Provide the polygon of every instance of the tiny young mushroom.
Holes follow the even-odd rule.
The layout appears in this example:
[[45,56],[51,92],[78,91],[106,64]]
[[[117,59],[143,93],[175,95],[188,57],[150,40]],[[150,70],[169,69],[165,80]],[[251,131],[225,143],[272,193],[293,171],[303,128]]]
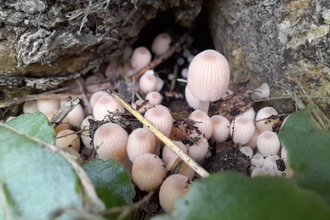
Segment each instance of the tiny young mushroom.
[[188,78],[188,86],[193,96],[199,99],[199,109],[207,113],[209,108],[209,102],[218,100],[225,95],[229,85],[230,77],[230,69],[229,64],[226,58],[220,53],[214,50],[205,50],[195,56],[191,62],[189,67]]

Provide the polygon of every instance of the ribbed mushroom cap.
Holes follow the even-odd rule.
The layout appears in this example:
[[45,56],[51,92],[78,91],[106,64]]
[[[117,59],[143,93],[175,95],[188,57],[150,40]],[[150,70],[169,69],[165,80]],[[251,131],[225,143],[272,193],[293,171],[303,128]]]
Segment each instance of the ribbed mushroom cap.
[[159,198],[161,207],[168,213],[170,213],[173,211],[175,202],[180,198],[184,196],[188,192],[190,185],[190,180],[185,176],[180,174],[176,174],[170,176],[165,180],[161,186],[159,193]]
[[202,101],[214,101],[218,100],[225,95],[229,85],[230,75],[230,69],[229,64],[227,60],[223,55],[218,52],[214,50],[206,50],[196,55],[190,64],[189,68],[188,79],[188,85],[190,90],[193,95]]
[[211,140],[217,142],[224,142],[228,138],[230,131],[230,123],[228,119],[220,115],[213,115],[211,118],[212,123],[212,127]]
[[199,110],[195,110],[190,114],[189,119],[193,120],[197,123],[193,124],[201,131],[204,136],[205,134],[206,139],[209,139],[212,133],[212,130],[213,126],[211,118],[203,111]]
[[138,47],[133,51],[131,59],[131,63],[132,67],[138,70],[141,69],[150,63],[152,57],[150,51],[145,47]]
[[250,118],[242,116],[238,116],[232,121],[230,130],[234,143],[239,144],[245,144],[248,142],[255,132],[255,126],[253,120],[250,119]]
[[249,146],[253,149],[255,149],[257,146],[256,141],[257,143],[257,139],[260,134],[260,133],[256,128],[255,132],[249,140],[245,145]]
[[94,142],[94,148],[96,149],[97,155],[100,158],[104,160],[110,159],[115,159],[120,160],[123,158],[127,157],[126,145],[127,143],[128,135],[126,131],[120,126],[118,124],[112,123],[106,123],[101,126],[95,131],[93,140]]
[[170,134],[172,129],[173,123],[173,119],[171,114],[168,108],[162,105],[157,105],[153,108],[151,108],[147,110],[144,116],[148,121],[149,121],[157,128],[166,136],[168,137]]
[[70,124],[78,126],[81,124],[84,118],[84,111],[81,105],[79,104],[73,108],[66,117],[66,118]]
[[111,96],[107,96],[107,95],[99,98],[95,104],[93,110],[93,116],[94,116],[96,120],[103,120],[106,115],[109,115],[109,112],[117,112],[124,113],[125,111],[124,107],[116,100]]
[[197,162],[201,162],[205,157],[208,151],[209,145],[206,139],[202,137],[197,142],[190,146],[188,146],[188,155]]
[[257,141],[257,147],[259,151],[262,155],[266,157],[272,155],[272,154],[275,155],[279,152],[280,146],[280,142],[278,137],[277,134],[271,131],[264,131],[258,136]]
[[153,152],[155,147],[156,141],[155,135],[148,129],[146,128],[137,128],[129,135],[127,145],[127,152],[129,159],[133,162],[139,156],[144,154],[151,153]]
[[169,34],[167,33],[160,33],[162,34],[158,34],[153,41],[151,48],[151,51],[157,55],[161,55],[165,53],[170,47],[171,40],[172,40]]
[[[188,177],[191,181],[194,177],[195,175],[195,171],[186,163],[184,161],[181,165],[180,169],[177,171],[176,169],[177,173],[177,174],[181,174]],[[174,164],[177,160],[177,158],[174,158],[170,160],[166,166],[167,173],[168,172],[172,170],[170,169],[173,169]],[[176,168],[175,166],[174,168]]]
[[90,103],[93,108],[95,104],[100,97],[105,96],[109,96],[111,95],[107,92],[103,91],[99,91],[94,93],[93,94],[90,99]]
[[267,120],[266,118],[267,118],[273,115],[274,116],[278,115],[278,112],[272,107],[265,107],[261,109],[260,109],[257,114],[255,119],[256,121],[256,125],[257,129],[261,132],[266,131],[272,131],[272,126],[280,120],[278,119],[271,119]]
[[145,154],[136,158],[133,163],[132,172],[132,179],[141,190],[149,192],[158,189],[166,175],[166,172],[165,165],[161,159],[156,155],[152,154]]
[[56,138],[55,145],[61,148],[67,148],[69,147],[79,152],[80,148],[80,141],[79,137],[74,131],[69,129],[67,129],[60,131],[56,136]]

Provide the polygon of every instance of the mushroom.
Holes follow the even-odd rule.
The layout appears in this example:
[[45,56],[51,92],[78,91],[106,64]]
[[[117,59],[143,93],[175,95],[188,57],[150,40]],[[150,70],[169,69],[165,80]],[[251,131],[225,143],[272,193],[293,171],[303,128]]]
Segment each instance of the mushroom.
[[220,115],[213,115],[211,118],[212,123],[212,127],[211,140],[218,143],[226,141],[229,135],[230,131],[230,123],[228,119]]
[[270,131],[274,130],[272,129],[273,125],[279,121],[279,119],[278,118],[274,119],[266,119],[269,118],[271,116],[277,116],[278,114],[278,112],[272,107],[265,107],[261,109],[260,109],[257,114],[255,119],[256,121],[256,125],[257,129],[261,132],[266,131]]
[[170,48],[170,44],[172,40],[170,35],[167,33],[160,33],[162,34],[158,34],[154,39],[152,43],[151,50],[154,53],[159,56],[163,54]]
[[257,147],[259,151],[262,155],[266,157],[272,155],[272,154],[275,155],[277,154],[280,148],[280,142],[278,137],[277,134],[271,131],[264,131],[258,136],[257,141]]
[[79,152],[80,148],[80,141],[79,137],[74,131],[69,129],[67,129],[60,131],[56,136],[56,138],[55,145],[60,148],[71,148],[78,152]]
[[137,128],[129,135],[127,143],[127,152],[129,159],[133,162],[138,156],[149,153],[152,153],[154,150],[156,142],[155,141],[156,137],[154,135],[149,129],[145,128]]
[[139,47],[138,47],[133,51],[131,59],[131,66],[136,69],[139,70],[143,68],[149,64],[151,60],[151,54],[149,50],[145,47],[141,47],[143,46]]
[[23,113],[32,113],[39,112],[37,105],[37,102],[35,101],[28,101],[24,103],[23,108]]
[[[163,148],[162,157],[163,162],[164,160],[165,165],[166,165],[173,159],[177,159],[178,155],[167,146],[165,144],[165,147]],[[180,141],[173,141],[173,143],[181,149],[185,154],[187,153],[187,149],[185,145]]]
[[259,88],[255,89],[253,93],[251,95],[251,99],[252,97],[253,101],[258,101],[268,99],[270,95],[270,89],[267,83],[263,83]]
[[[105,116],[109,114],[109,112],[115,112],[124,113],[125,111],[124,107],[116,100],[111,96],[106,95],[99,98],[95,104],[93,110],[93,116],[94,116],[96,120],[102,120],[106,117]],[[119,118],[119,116],[114,117],[117,118]]]
[[[206,139],[202,137],[200,139],[193,144],[189,146],[188,147],[188,155],[197,162],[201,162],[205,157],[208,151],[209,145]],[[190,136],[192,137],[196,137],[196,134],[194,134]]]
[[165,166],[163,162],[157,155],[151,154],[145,154],[136,158],[133,163],[132,172],[132,179],[139,188],[144,191],[150,192],[158,189],[162,183],[166,175],[166,171]]
[[149,104],[153,105],[157,105],[161,103],[163,99],[163,97],[160,93],[156,91],[151,91],[153,92],[149,92],[146,96],[145,99],[149,101]]
[[255,126],[253,120],[250,119],[250,118],[243,116],[238,116],[232,121],[231,126],[230,132],[232,136],[234,143],[239,144],[245,144],[248,142],[255,132]]
[[185,90],[185,97],[188,104],[191,108],[198,109],[199,105],[199,101],[200,103],[199,99],[192,95],[192,94],[188,86],[189,85],[186,85]]
[[211,119],[204,111],[200,110],[195,110],[190,114],[189,119],[193,120],[197,123],[194,124],[205,137],[207,139],[209,139],[211,137],[213,124]]
[[94,108],[94,106],[98,99],[103,96],[109,96],[111,95],[107,92],[103,91],[99,91],[94,93],[93,94],[90,99],[90,103],[93,108]]
[[157,78],[155,77],[154,72],[153,70],[148,70],[142,75],[139,81],[139,87],[142,92],[147,94],[148,93],[152,91],[155,91],[156,89],[157,82]]
[[59,109],[60,105],[60,101],[57,99],[38,99],[37,102],[37,106],[39,111],[43,113],[51,111],[57,111]]
[[191,182],[190,181],[186,176],[180,174],[176,174],[168,177],[163,183],[160,188],[159,195],[159,199],[161,207],[168,213],[170,213],[173,211],[175,202],[180,198],[184,196],[188,191],[190,187]]
[[230,75],[230,69],[229,64],[227,60],[223,55],[218,52],[214,50],[205,50],[194,57],[189,66],[188,79],[188,86],[193,96],[199,99],[199,109],[207,113],[209,106],[209,102],[218,100],[225,95],[229,85]]

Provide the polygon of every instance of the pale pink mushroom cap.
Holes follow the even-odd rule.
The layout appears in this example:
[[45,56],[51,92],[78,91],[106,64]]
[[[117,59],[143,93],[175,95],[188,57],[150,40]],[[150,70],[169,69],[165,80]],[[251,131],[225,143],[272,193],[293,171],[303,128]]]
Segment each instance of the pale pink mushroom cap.
[[245,144],[248,142],[255,132],[256,129],[255,128],[254,122],[250,118],[242,116],[238,116],[232,121],[231,126],[231,130],[230,130],[234,143],[239,144]]
[[262,155],[266,157],[272,155],[272,154],[275,155],[279,152],[280,146],[280,142],[278,137],[277,134],[271,131],[264,131],[258,136],[257,141],[257,147],[259,151]]
[[192,94],[188,86],[189,85],[186,85],[185,90],[185,97],[187,102],[190,107],[194,109],[198,109],[199,107],[199,99],[192,95]]
[[69,147],[79,152],[80,148],[80,141],[79,137],[74,131],[69,129],[67,129],[60,131],[56,136],[56,138],[55,145],[60,148],[69,148]]
[[142,75],[139,81],[139,86],[140,90],[144,93],[148,93],[152,91],[155,91],[156,89],[157,82],[157,78],[155,77],[154,72],[153,70],[148,70]]
[[212,131],[213,126],[211,118],[203,111],[199,110],[195,110],[190,114],[189,119],[191,119],[195,121],[196,123],[193,125],[195,126],[205,135],[206,139],[209,139],[211,137]]
[[197,162],[201,162],[205,157],[208,151],[209,145],[206,139],[202,137],[200,140],[199,140],[194,144],[190,146],[188,146],[188,155]]
[[96,120],[103,120],[107,114],[108,116],[109,114],[109,112],[117,112],[124,113],[125,111],[124,107],[116,100],[111,96],[106,95],[99,98],[97,102],[95,104],[93,110],[93,116],[94,116]]
[[159,193],[159,198],[161,207],[168,213],[170,213],[173,211],[175,202],[180,198],[184,196],[188,191],[190,187],[190,182],[187,176],[176,174],[170,176],[165,180],[161,186]]
[[218,100],[225,95],[229,85],[230,77],[230,69],[229,64],[226,58],[220,53],[214,50],[206,50],[196,55],[190,64],[189,68],[188,79],[188,85],[190,90],[193,95],[203,102],[207,102],[214,101]]
[[148,129],[146,128],[137,128],[129,135],[127,145],[127,152],[129,159],[133,162],[139,156],[144,154],[151,153],[153,152],[155,147],[156,141],[155,135]]
[[145,154],[136,158],[134,161],[132,169],[132,179],[141,190],[149,192],[158,189],[162,183],[164,178],[165,178],[166,174],[165,164],[163,162],[157,155],[151,154]]
[[93,94],[90,99],[90,103],[93,108],[95,104],[100,97],[105,96],[109,96],[111,95],[107,92],[103,91],[99,91],[94,93]]
[[150,51],[145,47],[138,47],[133,51],[131,59],[131,63],[132,67],[138,70],[143,68],[150,63],[152,57]]
[[211,117],[212,125],[212,129],[211,140],[217,142],[222,142],[226,141],[229,135],[230,131],[230,123],[228,119],[220,115],[214,115]]
[[273,115],[275,116],[279,114],[278,113],[273,107],[265,107],[261,109],[260,109],[257,114],[255,119],[256,121],[256,125],[257,129],[261,132],[266,131],[272,131],[272,126],[280,120],[278,118],[274,120],[274,119],[267,120],[266,118],[267,118]]
[[146,96],[145,99],[149,101],[149,104],[153,105],[157,105],[161,103],[163,99],[163,97],[160,93],[156,91],[151,91],[153,92],[149,92]]
[[160,33],[162,34],[157,35],[153,41],[151,48],[151,51],[157,55],[161,55],[165,53],[170,47],[171,40],[172,40],[169,34],[165,33]]
[[104,160],[111,159],[116,159],[120,161],[124,158],[128,157],[127,156],[127,151],[126,147],[128,136],[127,132],[120,126],[118,124],[112,123],[106,123],[101,126],[95,131],[94,136],[94,148],[96,149],[97,155],[100,158]]
[[166,136],[168,137],[170,134],[172,129],[173,123],[173,119],[171,114],[168,108],[162,105],[157,105],[153,108],[151,108],[147,110],[144,116],[148,121],[149,121],[157,128]]
[[56,99],[38,99],[37,102],[37,107],[39,111],[43,113],[51,111],[57,111],[59,109],[60,105],[60,100]]

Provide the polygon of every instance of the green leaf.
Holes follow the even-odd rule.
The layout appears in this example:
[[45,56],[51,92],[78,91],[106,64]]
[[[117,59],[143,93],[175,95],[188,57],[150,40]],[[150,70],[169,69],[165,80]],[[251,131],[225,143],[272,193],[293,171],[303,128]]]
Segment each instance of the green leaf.
[[[131,182],[130,175],[122,165],[113,159],[105,161],[98,159],[94,159],[88,163],[83,166],[84,171],[85,170],[92,182],[100,199],[103,201],[107,208],[119,207],[127,205],[132,204],[132,199],[134,198],[135,194],[134,186]],[[115,219],[116,215],[112,215],[109,219]]]
[[298,184],[306,188],[314,190],[317,192],[330,204],[330,132],[318,129],[311,116],[310,109],[308,107],[305,111],[294,113],[287,119],[280,132],[279,137],[283,146],[287,151],[289,163],[295,173],[294,178]]
[[319,195],[311,191],[300,188],[293,181],[278,177],[269,177],[269,176],[250,178],[237,173],[218,173],[204,179],[201,179],[193,183],[186,196],[178,200],[175,205],[175,209],[171,216],[158,216],[151,219],[156,220],[167,220],[171,219],[180,220],[180,219],[199,220],[219,219],[224,220],[266,220],[279,220],[290,220],[313,219],[318,220],[329,219],[330,213],[329,207]]
[[32,137],[34,137],[44,141],[48,143],[53,144],[55,143],[55,136],[56,136],[54,128],[51,126],[46,116],[42,113],[34,113],[32,114],[23,114],[12,120],[6,123],[8,125]]
[[[49,214],[59,208],[63,208],[74,207],[80,209],[83,207],[80,182],[76,174],[69,163],[58,153],[52,153],[45,147],[46,143],[33,139],[26,135],[19,132],[12,128],[0,123],[0,197],[6,197],[0,203],[0,219],[9,219],[38,220],[49,219]],[[40,114],[34,117],[37,123],[32,123],[27,117],[20,118],[15,122],[9,124],[19,126],[18,121],[24,121],[22,131],[42,138],[38,132],[45,130],[42,132],[46,137],[46,141],[51,141],[50,129],[44,125],[43,120],[40,120]],[[60,219],[74,219],[72,214],[63,214]],[[26,127],[29,120],[32,124],[31,129]],[[38,124],[42,129],[36,129]]]

